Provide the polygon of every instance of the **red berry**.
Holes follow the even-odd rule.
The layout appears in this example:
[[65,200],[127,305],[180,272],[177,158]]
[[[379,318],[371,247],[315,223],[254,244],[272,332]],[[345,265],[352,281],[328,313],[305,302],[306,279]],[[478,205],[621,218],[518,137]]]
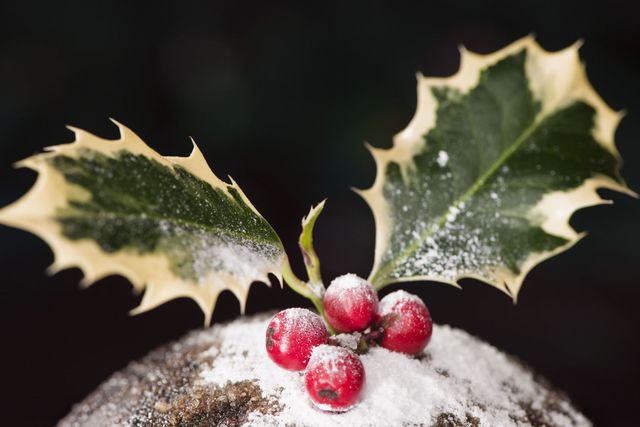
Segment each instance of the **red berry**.
[[370,283],[363,279],[353,274],[346,274],[333,280],[324,295],[323,304],[325,315],[330,325],[339,333],[349,333],[364,330],[370,325],[374,318],[377,310],[378,302],[377,293]]
[[410,354],[416,354],[422,351],[428,343],[432,334],[432,320],[426,306],[418,296],[400,290],[389,294],[380,301],[378,316],[376,318],[376,323],[384,328],[380,345],[388,350]]
[[326,411],[342,412],[350,409],[357,404],[365,379],[364,367],[358,356],[352,350],[342,347],[327,345],[321,345],[314,349],[305,373],[305,385],[313,403],[319,408]]
[[276,364],[285,369],[297,371],[302,370],[306,367],[314,347],[326,343],[328,339],[328,332],[322,319],[316,314],[307,309],[299,308],[290,308],[277,313],[269,322],[266,333],[266,349],[269,356]]

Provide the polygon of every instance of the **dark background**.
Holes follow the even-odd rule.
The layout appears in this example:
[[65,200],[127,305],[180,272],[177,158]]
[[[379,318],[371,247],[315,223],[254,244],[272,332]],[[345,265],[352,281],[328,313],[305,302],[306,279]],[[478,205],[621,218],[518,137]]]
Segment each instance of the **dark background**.
[[[13,169],[11,164],[49,145],[68,142],[73,138],[63,125],[71,124],[110,138],[118,135],[107,117],[118,118],[164,155],[187,155],[191,148],[187,136],[193,136],[219,176],[231,174],[283,238],[296,268],[301,267],[295,245],[300,219],[310,205],[328,196],[328,205],[317,227],[317,243],[327,280],[346,271],[366,276],[372,263],[374,226],[368,207],[349,187],[368,187],[374,178],[374,165],[362,142],[388,147],[392,136],[407,124],[415,108],[415,71],[431,75],[449,75],[458,68],[458,44],[485,54],[533,31],[545,49],[560,49],[583,37],[583,54],[593,84],[611,106],[628,112],[617,133],[618,146],[627,163],[622,172],[631,187],[640,191],[640,25],[626,1],[598,3],[461,1],[388,6],[342,2],[321,9],[242,2],[160,5],[137,6],[129,2],[45,1],[36,4],[13,2],[0,5],[0,207],[15,200],[32,185],[33,172]],[[596,425],[637,425],[640,346],[638,339],[640,203],[625,196],[609,194],[616,203],[578,212],[571,223],[591,234],[573,249],[539,266],[528,277],[517,306],[491,287],[469,280],[462,291],[440,284],[418,282],[404,287],[423,296],[437,322],[459,326],[518,356],[567,392]],[[110,374],[160,344],[202,325],[202,316],[194,302],[179,299],[135,318],[127,315],[139,300],[123,277],[110,277],[83,291],[77,284],[82,275],[75,269],[48,278],[43,271],[53,258],[45,243],[24,232],[0,226],[1,421],[2,425],[51,425]],[[254,285],[247,312],[307,303],[289,290]],[[238,316],[238,302],[227,292],[220,299],[213,318],[218,322]]]

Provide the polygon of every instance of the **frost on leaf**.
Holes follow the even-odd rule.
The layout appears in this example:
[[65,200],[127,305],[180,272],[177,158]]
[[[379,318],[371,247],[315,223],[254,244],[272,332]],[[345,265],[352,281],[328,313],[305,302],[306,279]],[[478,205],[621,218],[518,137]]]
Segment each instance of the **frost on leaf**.
[[77,138],[73,143],[51,147],[45,153],[33,156],[19,163],[38,172],[37,182],[25,196],[12,205],[0,210],[0,223],[24,229],[38,235],[51,246],[55,259],[50,271],[77,266],[86,274],[82,282],[89,284],[107,275],[120,274],[128,278],[137,289],[146,289],[142,302],[135,312],[142,312],[174,298],[189,297],[195,300],[202,309],[208,322],[219,294],[226,289],[234,293],[244,306],[251,282],[258,281],[269,283],[268,274],[272,273],[279,277],[285,254],[280,240],[271,227],[250,203],[235,182],[225,183],[214,175],[195,144],[190,157],[163,157],[151,149],[129,129],[117,123],[121,137],[116,140],[105,140],[78,129],[71,128]]
[[393,147],[387,150],[371,148],[377,167],[377,177],[372,187],[359,192],[372,208],[376,223],[376,247],[374,267],[369,279],[379,288],[393,282],[413,280],[436,280],[456,285],[459,278],[472,277],[487,282],[516,298],[526,274],[539,262],[572,246],[582,236],[569,225],[570,216],[580,208],[607,202],[595,192],[601,187],[632,194],[619,175],[620,157],[614,144],[614,133],[621,116],[606,105],[588,82],[576,45],[557,52],[546,52],[529,36],[493,54],[479,55],[462,49],[460,71],[448,78],[418,77],[418,109],[407,128],[395,136]]

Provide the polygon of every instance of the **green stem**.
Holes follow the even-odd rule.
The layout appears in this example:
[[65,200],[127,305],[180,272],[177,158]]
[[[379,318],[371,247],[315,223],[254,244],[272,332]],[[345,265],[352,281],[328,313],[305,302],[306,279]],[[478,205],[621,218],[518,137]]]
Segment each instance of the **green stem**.
[[319,258],[313,246],[313,231],[317,220],[324,207],[326,199],[319,203],[319,204],[312,208],[307,216],[302,219],[302,228],[298,243],[302,254],[309,281],[314,284],[322,284],[322,280],[320,270],[320,263]]
[[321,293],[317,292],[310,284],[305,282],[298,278],[292,270],[288,258],[283,262],[282,269],[282,273],[283,279],[291,289],[311,301],[318,312],[323,318],[330,334],[335,336],[335,332],[326,318],[323,307],[322,297]]
[[313,293],[307,284],[297,277],[291,268],[288,258],[285,258],[281,269],[283,278],[289,287],[299,294],[306,298],[313,300],[314,298]]
[[310,281],[314,283],[322,283],[322,280],[320,270],[320,264],[319,259],[312,245],[305,247],[301,242],[299,246],[302,253],[305,266],[308,276]]
[[336,332],[329,322],[325,315],[322,302],[321,300],[312,300],[313,303],[316,308],[324,320],[325,325],[328,331],[331,336],[336,335]]

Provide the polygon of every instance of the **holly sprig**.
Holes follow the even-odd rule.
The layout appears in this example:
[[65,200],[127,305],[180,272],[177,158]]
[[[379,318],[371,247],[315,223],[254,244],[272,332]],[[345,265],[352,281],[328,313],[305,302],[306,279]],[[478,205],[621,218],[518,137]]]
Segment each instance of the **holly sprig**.
[[[470,277],[486,282],[516,299],[528,272],[542,261],[575,245],[583,236],[568,223],[577,209],[608,202],[596,192],[603,188],[634,195],[620,175],[621,158],[613,138],[622,114],[611,109],[590,85],[578,54],[579,43],[557,52],[545,52],[532,37],[525,37],[494,53],[481,55],[462,49],[460,70],[449,78],[418,77],[418,106],[408,127],[396,135],[391,149],[370,148],[378,169],[372,187],[358,191],[370,206],[376,222],[375,262],[368,279],[377,291],[394,282],[433,280],[457,286],[460,279]],[[325,204],[321,201],[303,220],[299,243],[308,279],[299,279],[293,272],[280,238],[232,179],[226,182],[216,177],[195,144],[189,157],[162,157],[126,127],[116,122],[121,135],[115,140],[107,140],[73,127],[73,143],[54,146],[17,164],[39,173],[35,186],[18,201],[0,210],[0,223],[28,230],[46,240],[55,255],[50,273],[74,266],[83,269],[85,285],[111,274],[125,275],[137,290],[146,290],[136,314],[175,298],[187,296],[198,302],[208,324],[220,292],[230,289],[244,307],[251,284],[255,281],[269,282],[268,275],[272,273],[310,301],[324,315],[324,293],[319,258],[313,246],[313,228]]]

